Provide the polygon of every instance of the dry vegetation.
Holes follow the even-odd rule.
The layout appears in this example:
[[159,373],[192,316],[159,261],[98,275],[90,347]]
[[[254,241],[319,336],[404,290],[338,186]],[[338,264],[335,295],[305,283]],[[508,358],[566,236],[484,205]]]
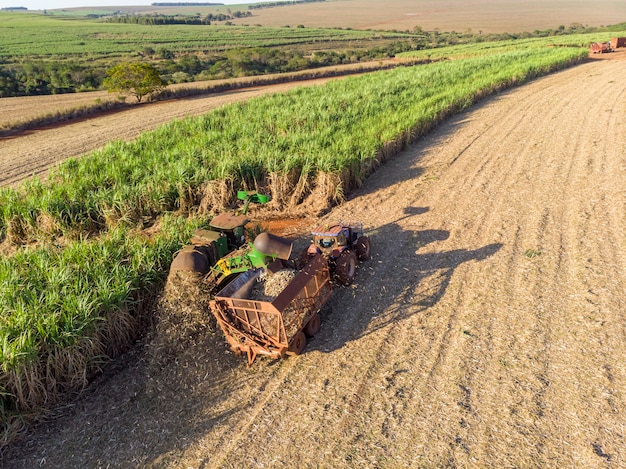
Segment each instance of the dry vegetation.
[[[156,354],[154,341],[127,355],[120,368],[96,381],[82,398],[61,410],[62,414],[5,453],[1,462],[8,467],[293,467],[295,460],[302,467],[624,467],[626,450],[626,354],[625,291],[626,167],[624,153],[625,61],[603,60],[581,65],[500,95],[451,120],[382,167],[344,204],[324,219],[360,219],[370,231],[375,257],[360,267],[354,287],[337,289],[323,315],[322,329],[301,356],[279,361],[259,360],[251,369],[227,351],[223,338],[216,332],[194,284],[160,305],[175,323],[160,322],[166,340]],[[179,322],[175,314],[178,304],[185,306]]]

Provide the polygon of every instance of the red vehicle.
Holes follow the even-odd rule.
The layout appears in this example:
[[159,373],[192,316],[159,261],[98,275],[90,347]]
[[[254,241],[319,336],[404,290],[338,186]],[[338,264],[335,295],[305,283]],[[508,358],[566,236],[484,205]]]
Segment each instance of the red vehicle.
[[592,53],[596,54],[597,53],[603,53],[610,52],[612,51],[611,44],[610,42],[599,43],[595,42],[597,43],[592,43],[590,47]]
[[310,258],[321,253],[326,259],[333,276],[338,282],[344,285],[350,285],[355,279],[357,259],[362,261],[369,260],[371,253],[371,246],[369,237],[364,235],[362,223],[336,223],[338,224],[316,226],[312,231],[313,238],[312,243],[301,257],[302,264],[306,264]]
[[276,268],[273,264],[264,269],[252,269],[240,275],[226,287],[220,291],[210,303],[210,307],[232,350],[239,355],[246,355],[250,367],[258,355],[280,358],[286,355],[297,355],[303,352],[308,338],[314,336],[319,330],[321,321],[319,312],[332,293],[332,287],[327,262],[322,256],[315,256],[276,297],[270,300],[253,300],[252,291],[262,275],[272,275],[272,271],[283,267],[279,262]]

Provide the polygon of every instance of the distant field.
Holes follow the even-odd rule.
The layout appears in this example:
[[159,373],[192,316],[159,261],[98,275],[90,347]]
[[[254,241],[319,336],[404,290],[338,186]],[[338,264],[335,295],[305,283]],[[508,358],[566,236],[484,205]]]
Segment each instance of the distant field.
[[[259,24],[266,26],[303,25],[307,27],[333,27],[403,31],[411,30],[418,25],[427,30],[457,31],[461,32],[470,29],[475,32],[496,33],[507,32],[512,33],[539,30],[577,23],[590,26],[602,26],[626,21],[626,2],[613,0],[572,0],[568,1],[554,0],[484,0],[479,2],[460,0],[334,0],[325,2],[252,10],[253,17],[232,20],[236,24]],[[245,10],[246,5],[228,5],[220,8],[213,7],[212,11]],[[203,8],[193,7],[194,12]],[[136,10],[141,7],[132,7]]]
[[[427,30],[434,30],[463,32],[470,29],[475,32],[494,33],[514,33],[547,29],[578,23],[587,26],[606,26],[626,21],[626,2],[615,0],[525,0],[483,0],[479,2],[461,0],[328,0],[324,2],[250,10],[253,16],[230,20],[235,25],[258,25],[276,27],[304,25],[308,28],[344,28],[382,30],[411,31],[417,26]],[[236,5],[226,5],[218,7],[175,7],[129,6],[76,8],[48,11],[52,15],[80,16],[86,13],[100,15],[119,11],[134,14],[193,14],[198,13],[202,15],[240,11],[248,11],[248,4],[243,3]]]
[[299,23],[309,27],[347,27],[359,29],[400,30],[412,30],[417,24],[426,30],[459,31],[473,30],[487,33],[533,31],[577,23],[594,26],[614,24],[626,20],[626,3],[612,0],[582,0],[560,1],[532,0],[485,0],[480,2],[461,0],[391,0],[383,2],[378,0],[338,0],[326,2],[259,10],[253,10],[253,17],[233,21],[237,24],[261,24],[265,26],[273,26]]
[[63,18],[59,15],[53,16],[43,16],[39,14],[9,13],[0,13],[2,24],[0,31],[0,42],[3,56],[55,59],[72,57],[79,58],[102,58],[139,53],[146,47],[165,48],[180,52],[217,52],[240,47],[276,47],[315,43],[324,44],[374,40],[402,36],[394,33],[378,33],[362,31],[306,28],[283,28],[278,32],[273,28],[248,28],[220,25],[172,25],[156,26],[129,24],[115,24],[83,18]]

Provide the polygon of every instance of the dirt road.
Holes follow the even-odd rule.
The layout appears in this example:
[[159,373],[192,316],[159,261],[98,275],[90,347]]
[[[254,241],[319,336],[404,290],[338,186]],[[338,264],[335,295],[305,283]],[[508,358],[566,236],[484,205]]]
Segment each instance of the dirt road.
[[170,355],[152,355],[150,344],[129,354],[120,367],[97,381],[82,398],[61,410],[62,416],[29,435],[28,441],[9,450],[2,461],[9,467],[273,467],[529,467],[626,468],[626,153],[626,62],[606,60],[581,65],[496,96],[453,119],[378,170],[351,199],[328,215],[328,219],[360,219],[371,232],[374,257],[360,267],[354,287],[337,289],[324,316],[320,333],[307,345],[306,354],[281,361],[260,360],[251,368],[227,351],[221,334],[193,333]]
[[[267,94],[282,92],[298,86],[310,86],[324,83],[333,78],[318,79],[246,88],[233,91],[190,98],[172,100],[145,104],[121,111],[112,111],[107,114],[28,132],[15,137],[0,138],[0,186],[13,184],[33,175],[43,176],[54,165],[68,158],[78,156],[98,148],[115,139],[128,140],[135,138],[143,131],[153,129],[168,121],[205,113],[211,110],[229,103],[242,101]],[[14,102],[34,107],[30,101],[39,100],[46,106],[62,105],[67,106],[67,99],[71,95],[18,98],[5,98],[2,108],[10,115],[11,107]],[[79,94],[78,97],[91,101],[97,97],[104,99],[106,94],[101,92]],[[91,95],[87,99],[82,95]]]

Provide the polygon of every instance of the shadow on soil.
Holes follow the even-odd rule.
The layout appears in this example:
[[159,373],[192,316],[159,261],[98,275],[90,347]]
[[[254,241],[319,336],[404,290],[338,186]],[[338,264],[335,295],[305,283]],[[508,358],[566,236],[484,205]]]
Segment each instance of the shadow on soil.
[[[465,263],[482,261],[494,255],[502,248],[502,244],[495,243],[475,248],[445,250],[446,245],[459,245],[457,240],[450,240],[450,231],[425,226],[421,218],[432,209],[426,206],[412,205],[409,199],[396,219],[375,229],[369,233],[372,245],[372,258],[360,264],[352,287],[338,287],[322,312],[322,326],[319,334],[307,344],[307,349],[328,352],[342,348],[345,344],[391,324],[424,312],[438,303],[445,294],[457,268]],[[467,113],[462,113],[449,119],[422,141],[410,146],[379,169],[363,188],[355,192],[353,200],[376,193],[389,194],[389,188],[393,188],[393,195],[401,194],[404,182],[429,176],[422,160],[430,148],[445,144],[446,140],[467,118]],[[417,192],[405,195],[415,199]]]
[[[382,226],[370,235],[372,242],[372,259],[361,264],[353,287],[336,288],[327,308],[322,313],[323,325],[319,335],[309,344],[308,348],[328,352],[341,348],[348,342],[373,332],[386,326],[423,312],[437,304],[445,294],[456,269],[464,263],[484,260],[496,254],[503,245],[496,242],[476,249],[460,249],[422,253],[422,249],[449,239],[450,234],[447,230],[425,229],[412,231],[401,228],[398,221]],[[416,217],[428,211],[428,207],[406,207],[404,219]],[[332,329],[333,334],[325,334],[327,329]]]

